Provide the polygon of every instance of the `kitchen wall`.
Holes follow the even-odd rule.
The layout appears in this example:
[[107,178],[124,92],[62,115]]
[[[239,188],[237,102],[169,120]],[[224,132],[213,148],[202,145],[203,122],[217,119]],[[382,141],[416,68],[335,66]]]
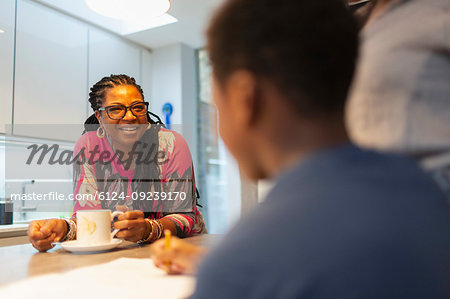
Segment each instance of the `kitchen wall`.
[[[195,50],[183,44],[177,44],[164,47],[153,49],[152,54],[152,85],[156,88],[152,88],[150,94],[151,110],[155,113],[161,115],[162,108],[165,103],[170,102],[174,108],[170,119],[173,129],[181,133],[188,143],[194,163],[195,168],[197,168],[197,109],[198,105],[197,96],[197,81],[196,54]],[[164,115],[161,120],[165,122]]]

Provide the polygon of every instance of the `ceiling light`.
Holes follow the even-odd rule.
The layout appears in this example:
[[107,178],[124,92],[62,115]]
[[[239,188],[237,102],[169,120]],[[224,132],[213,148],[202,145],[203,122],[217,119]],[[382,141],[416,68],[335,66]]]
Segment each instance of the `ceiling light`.
[[146,18],[152,18],[160,16],[166,13],[170,7],[170,0],[84,0],[89,8],[99,14],[113,19],[132,20]]
[[0,34],[5,33],[5,31],[1,29],[0,30]]

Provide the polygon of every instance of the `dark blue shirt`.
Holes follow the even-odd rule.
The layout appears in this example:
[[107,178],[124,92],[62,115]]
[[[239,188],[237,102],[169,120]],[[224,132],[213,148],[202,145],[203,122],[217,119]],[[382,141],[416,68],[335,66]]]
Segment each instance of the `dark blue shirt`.
[[199,270],[195,298],[367,298],[450,298],[450,209],[442,194],[429,177],[409,159],[362,150],[352,145],[346,145],[315,153],[281,176],[265,200],[254,212],[244,216],[204,261]]

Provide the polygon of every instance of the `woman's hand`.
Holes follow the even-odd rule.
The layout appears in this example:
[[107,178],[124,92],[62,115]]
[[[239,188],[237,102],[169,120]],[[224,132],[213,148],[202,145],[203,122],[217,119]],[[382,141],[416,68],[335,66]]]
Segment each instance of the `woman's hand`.
[[31,243],[35,248],[41,252],[46,251],[54,247],[50,243],[60,241],[67,233],[67,225],[65,221],[61,219],[47,219],[45,220],[39,220],[31,222],[29,226],[28,232],[29,239]]
[[183,241],[176,237],[171,237],[170,249],[165,249],[165,240],[161,239],[157,241],[151,246],[152,258],[156,266],[166,271],[170,274],[179,274],[183,273],[188,274],[194,274],[199,263],[203,257],[207,252],[206,248],[191,245],[184,241]]
[[144,218],[144,212],[137,210],[133,211],[128,211],[118,216],[118,220],[114,224],[114,229],[121,229],[116,235],[118,238],[128,240],[126,241],[136,242],[145,238],[150,234],[151,228],[148,223]]

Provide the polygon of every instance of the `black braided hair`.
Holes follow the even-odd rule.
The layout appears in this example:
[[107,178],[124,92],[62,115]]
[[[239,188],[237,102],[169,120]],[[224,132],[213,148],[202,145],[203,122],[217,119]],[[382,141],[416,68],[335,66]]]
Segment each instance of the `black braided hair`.
[[113,88],[117,86],[126,85],[130,85],[136,87],[136,88],[144,99],[144,94],[141,86],[136,83],[135,79],[124,74],[116,75],[111,74],[109,77],[104,77],[99,81],[91,87],[89,95],[89,100],[91,107],[95,112],[99,108],[100,108],[104,100],[105,95],[107,90]]
[[[144,94],[142,89],[140,85],[136,83],[135,79],[124,74],[116,75],[112,74],[108,77],[104,77],[90,88],[89,101],[94,112],[101,107],[105,97],[107,90],[113,88],[117,86],[125,85],[129,85],[133,86],[138,90],[144,100]],[[96,117],[93,113],[85,122],[85,131],[92,131],[97,129],[99,125],[98,119]],[[147,116],[148,121],[153,124],[162,124],[160,118],[156,115],[150,112]],[[157,121],[152,120],[149,116],[151,115],[157,118]]]

